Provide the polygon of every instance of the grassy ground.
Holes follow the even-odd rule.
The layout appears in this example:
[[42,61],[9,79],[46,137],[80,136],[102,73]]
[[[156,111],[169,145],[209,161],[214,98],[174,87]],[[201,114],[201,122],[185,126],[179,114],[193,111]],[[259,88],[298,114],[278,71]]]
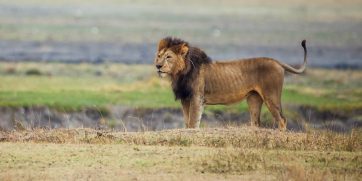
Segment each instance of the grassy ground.
[[[0,106],[47,106],[55,108],[59,110],[74,110],[84,107],[105,107],[118,104],[136,107],[147,107],[151,108],[160,107],[178,107],[179,103],[175,101],[168,81],[158,78],[152,65],[137,65],[107,64],[74,64],[52,63],[0,63]],[[331,110],[348,111],[362,108],[362,85],[360,81],[362,78],[362,72],[357,70],[356,71],[316,69],[309,69],[305,75],[297,75],[287,76],[282,100],[284,104],[293,105],[308,105],[323,110]],[[246,103],[231,105],[228,109],[238,111],[246,109]],[[223,109],[223,106],[209,106],[209,109]]]
[[96,180],[132,179],[137,180],[332,180],[358,180],[362,173],[362,139],[360,130],[355,130],[351,134],[345,135],[327,132],[309,132],[305,133],[285,132],[247,127],[231,128],[223,129],[178,130],[155,132],[133,133],[107,132],[99,132],[88,129],[66,130],[38,130],[18,132],[0,132],[0,157],[0,180],[7,180],[61,180],[65,179]]
[[[32,130],[7,132],[0,131],[0,180],[272,180],[359,180],[362,175],[362,130],[354,129],[347,134],[307,130],[303,133],[241,127],[222,129],[176,130],[156,132],[129,133],[98,131],[87,129]],[[280,0],[272,1],[202,1],[134,1],[94,0],[90,1],[74,0],[47,1],[43,0],[20,0],[10,1],[0,0],[0,32],[2,41],[76,42],[89,43],[107,42],[134,45],[153,44],[166,35],[179,36],[205,48],[213,55],[230,58],[239,46],[272,46],[288,47],[305,38],[311,43],[311,52],[320,50],[319,54],[326,54],[323,47],[361,47],[361,2],[356,0],[349,0],[342,3],[325,0],[317,0],[312,3],[301,0],[291,1]],[[106,108],[113,105],[127,105],[135,107],[180,107],[174,100],[168,82],[157,77],[152,65],[91,64],[30,63],[0,63],[0,107],[47,106],[62,111],[77,110],[83,107]],[[311,106],[321,110],[349,112],[362,109],[362,71],[314,69],[309,67],[305,76],[287,76],[283,96],[283,104]],[[232,111],[246,110],[246,102],[226,107]],[[40,54],[52,51],[45,43],[35,50]],[[15,48],[10,57],[28,51]],[[209,106],[206,111],[213,109],[226,109],[222,106]]]

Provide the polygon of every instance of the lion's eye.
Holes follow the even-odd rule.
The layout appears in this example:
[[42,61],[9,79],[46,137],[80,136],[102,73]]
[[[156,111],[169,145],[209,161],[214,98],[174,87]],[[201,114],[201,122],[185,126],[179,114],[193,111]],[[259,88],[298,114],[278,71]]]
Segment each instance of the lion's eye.
[[165,57],[168,59],[173,58],[170,56]]

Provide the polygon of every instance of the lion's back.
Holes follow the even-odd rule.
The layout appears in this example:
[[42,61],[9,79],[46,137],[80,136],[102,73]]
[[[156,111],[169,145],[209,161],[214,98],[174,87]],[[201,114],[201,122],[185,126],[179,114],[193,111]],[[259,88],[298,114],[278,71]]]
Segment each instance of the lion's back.
[[244,76],[250,77],[247,75],[256,74],[264,74],[272,71],[276,71],[283,70],[283,69],[277,61],[273,59],[265,57],[261,57],[259,58],[254,58],[242,59],[231,61],[221,61],[223,62],[217,61],[212,63],[208,65],[206,65],[208,70],[207,73],[211,75],[216,75],[219,77],[228,77],[232,78],[232,77],[237,75],[241,76],[246,75]]

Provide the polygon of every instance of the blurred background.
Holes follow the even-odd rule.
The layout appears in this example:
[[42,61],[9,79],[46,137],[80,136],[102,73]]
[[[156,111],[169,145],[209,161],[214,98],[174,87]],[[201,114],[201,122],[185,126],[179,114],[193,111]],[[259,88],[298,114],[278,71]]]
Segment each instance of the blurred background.
[[175,36],[186,40],[195,45],[202,47],[213,59],[233,59],[242,57],[265,56],[271,56],[289,63],[301,63],[303,53],[299,44],[302,39],[307,39],[310,52],[310,66],[360,68],[362,63],[362,2],[355,0],[349,0],[342,2],[331,0],[319,0],[311,2],[300,0],[287,1],[283,0],[268,1],[262,0],[245,0],[241,1],[231,0],[223,1],[219,0],[203,1],[187,0],[182,2],[165,0],[110,1],[96,0],[87,1],[79,0],[72,1],[64,0],[55,1],[37,0],[16,0],[12,1],[0,1],[0,60],[60,61],[73,62],[101,62],[110,61],[134,64],[141,63],[148,64],[152,62],[158,40],[166,36]]
[[[313,67],[303,77],[291,76],[286,78],[286,88],[283,98],[292,124],[289,129],[304,130],[306,122],[319,123],[316,127],[332,127],[337,130],[347,131],[361,124],[362,76],[360,70],[362,66],[362,2],[357,0],[347,0],[342,2],[333,0],[317,0],[312,2],[303,0],[242,0],[211,0],[207,1],[189,0],[182,1],[166,0],[126,0],[122,1],[112,0],[14,0],[10,1],[0,0],[0,78],[0,103],[1,107],[0,126],[4,129],[39,127],[101,127],[134,130],[155,130],[182,127],[182,118],[178,103],[174,102],[167,82],[157,79],[152,65],[158,41],[165,36],[173,36],[181,38],[205,50],[207,54],[215,60],[223,60],[263,56],[272,57],[286,63],[297,65],[302,63],[303,53],[300,43],[303,38],[307,40],[309,67]],[[243,104],[229,108],[219,107],[208,108],[204,116],[205,120],[204,126],[216,125],[220,122],[231,124],[247,123],[248,118],[246,105]],[[272,120],[264,108],[263,117],[267,120]],[[273,125],[267,121],[264,125]]]

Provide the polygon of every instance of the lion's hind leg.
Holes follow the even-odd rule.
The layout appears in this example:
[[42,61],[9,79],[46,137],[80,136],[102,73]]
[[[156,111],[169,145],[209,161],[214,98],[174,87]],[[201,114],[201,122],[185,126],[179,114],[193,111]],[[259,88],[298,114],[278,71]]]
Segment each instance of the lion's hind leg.
[[260,95],[256,92],[252,92],[248,95],[247,100],[250,117],[251,126],[260,126],[260,115],[261,109],[263,102],[263,100]]
[[274,118],[278,123],[278,128],[283,131],[286,130],[287,121],[282,112],[282,109],[280,100],[280,96],[275,96],[275,95],[273,96],[266,96],[264,100],[266,105]]
[[273,70],[271,66],[269,73],[271,78],[262,81],[261,90],[257,92],[262,96],[263,100],[273,117],[276,123],[277,122],[278,122],[278,126],[280,130],[286,130],[287,121],[282,112],[281,98],[283,85],[284,77],[284,71],[277,70]]

